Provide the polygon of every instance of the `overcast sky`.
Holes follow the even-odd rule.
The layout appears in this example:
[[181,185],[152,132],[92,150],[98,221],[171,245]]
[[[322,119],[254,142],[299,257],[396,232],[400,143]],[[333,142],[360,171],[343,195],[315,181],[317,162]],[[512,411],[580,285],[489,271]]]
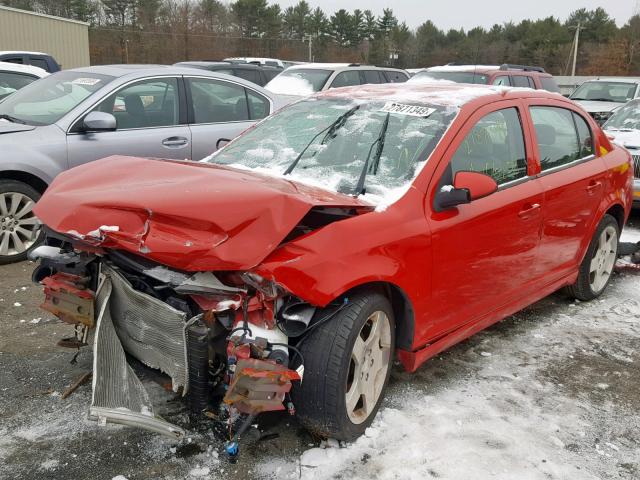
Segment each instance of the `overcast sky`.
[[[362,10],[370,9],[376,14],[380,14],[385,7],[391,7],[400,21],[405,21],[412,29],[430,19],[441,29],[458,28],[462,27],[467,30],[476,26],[490,27],[494,24],[510,21],[518,22],[524,19],[536,19],[554,16],[564,20],[571,11],[584,7],[590,9],[602,7],[614,18],[619,26],[623,25],[634,12],[638,0],[464,0],[307,0],[312,7],[320,6],[328,15],[341,8],[351,11],[357,8]],[[299,0],[277,0],[282,8],[297,4]]]

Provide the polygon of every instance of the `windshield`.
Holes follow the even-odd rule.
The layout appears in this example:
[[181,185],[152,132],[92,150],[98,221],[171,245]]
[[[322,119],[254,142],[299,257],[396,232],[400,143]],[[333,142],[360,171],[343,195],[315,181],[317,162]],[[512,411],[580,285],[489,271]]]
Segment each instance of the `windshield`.
[[424,71],[413,76],[408,82],[415,83],[429,82],[435,80],[445,80],[457,83],[478,84],[488,84],[488,77],[482,74],[471,72],[448,72]]
[[636,87],[636,83],[618,82],[593,81],[583,83],[569,98],[576,100],[602,101],[611,102],[625,103],[635,97]]
[[405,190],[426,161],[457,113],[455,108],[421,104],[403,104],[381,101],[358,103],[343,99],[316,99],[312,98],[289,106],[256,126],[204,161],[213,163],[251,169],[354,195],[365,193],[372,203],[381,203],[392,191]]
[[33,125],[48,125],[53,124],[74,108],[90,95],[111,81],[114,77],[83,72],[72,72],[68,71],[54,74],[31,84],[19,90],[0,103],[0,114],[13,119],[18,122]]
[[636,100],[630,102],[616,110],[603,127],[604,129],[629,130],[640,130],[640,101]]
[[322,90],[333,70],[307,69],[296,69],[294,70],[287,70],[283,72],[268,83],[265,88],[277,94],[296,95],[306,96]]

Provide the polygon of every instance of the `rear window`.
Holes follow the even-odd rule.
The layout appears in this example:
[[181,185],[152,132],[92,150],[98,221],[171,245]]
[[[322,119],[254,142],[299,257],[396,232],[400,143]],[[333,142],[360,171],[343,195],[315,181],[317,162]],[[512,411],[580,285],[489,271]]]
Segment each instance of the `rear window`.
[[389,83],[400,83],[407,82],[408,78],[404,73],[398,71],[386,70],[385,69],[384,73]]
[[235,75],[240,78],[247,80],[254,83],[259,84],[260,80],[259,72],[255,70],[239,69],[235,69]]
[[557,84],[554,78],[552,77],[539,77],[539,79],[541,83],[542,89],[552,92],[560,93],[560,89]]

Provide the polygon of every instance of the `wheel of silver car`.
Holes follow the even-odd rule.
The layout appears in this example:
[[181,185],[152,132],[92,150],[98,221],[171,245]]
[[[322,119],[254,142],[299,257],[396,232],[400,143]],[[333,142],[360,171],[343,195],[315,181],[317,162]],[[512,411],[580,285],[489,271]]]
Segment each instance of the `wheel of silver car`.
[[568,288],[568,292],[577,299],[587,301],[598,297],[605,289],[611,279],[617,256],[620,231],[619,224],[615,218],[607,214],[603,218],[596,229],[584,258],[580,266],[578,277],[575,283]]
[[386,380],[391,361],[390,355],[391,351],[391,327],[389,319],[385,312],[379,310],[371,314],[361,329],[352,348],[346,390],[345,401],[348,416],[355,425],[363,422],[370,416],[378,402]]
[[0,264],[4,264],[24,260],[29,250],[36,246],[40,236],[41,225],[32,210],[40,195],[35,189],[21,182],[9,180],[0,180]]
[[372,422],[380,405],[390,374],[395,342],[395,326],[393,312],[388,298],[380,291],[357,292],[348,298],[342,307],[329,307],[316,314],[316,320],[321,323],[299,342],[298,347],[304,357],[304,374],[302,382],[294,385],[292,396],[299,420],[309,430],[318,436],[350,441],[361,435]]

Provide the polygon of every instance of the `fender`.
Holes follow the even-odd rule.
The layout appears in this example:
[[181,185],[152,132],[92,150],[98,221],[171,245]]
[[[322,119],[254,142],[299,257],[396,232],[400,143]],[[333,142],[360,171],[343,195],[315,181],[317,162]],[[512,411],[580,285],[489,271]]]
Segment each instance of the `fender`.
[[414,345],[424,334],[431,289],[431,240],[429,228],[422,210],[423,193],[411,188],[404,197],[384,211],[375,211],[334,223],[282,245],[267,257],[254,271],[260,275],[273,280],[295,295],[314,305],[322,307],[349,290],[367,283],[383,282],[394,286],[405,295],[414,312],[416,333],[411,341]]
[[621,207],[624,211],[623,220],[623,225],[626,223],[631,211],[633,199],[633,171],[632,158],[629,152],[619,147],[610,144],[610,150],[601,157],[604,162],[607,169],[606,185],[604,187],[605,194],[602,199],[598,209],[593,216],[590,228],[591,235],[585,237],[582,242],[579,252],[578,265],[582,262],[586,253],[594,232],[606,212],[616,205]]

